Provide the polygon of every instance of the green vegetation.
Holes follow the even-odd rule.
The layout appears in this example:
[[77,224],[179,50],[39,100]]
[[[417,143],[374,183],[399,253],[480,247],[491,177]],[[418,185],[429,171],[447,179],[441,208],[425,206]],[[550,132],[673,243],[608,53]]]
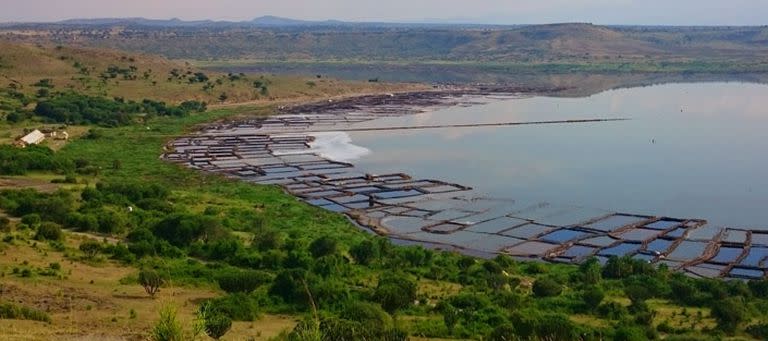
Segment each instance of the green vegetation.
[[169,106],[164,103],[145,99],[140,103],[118,99],[111,100],[100,97],[89,96],[73,93],[64,93],[47,100],[39,101],[34,109],[34,113],[52,122],[72,124],[94,124],[104,126],[115,126],[126,125],[134,122],[135,118],[134,114],[144,114],[148,116],[184,116],[193,111],[200,112],[206,110],[206,104],[195,101],[186,101],[177,106]]
[[156,341],[182,341],[186,339],[182,325],[177,318],[177,313],[176,309],[170,306],[167,306],[162,308],[159,313],[159,319],[151,333],[151,340]]
[[74,164],[67,162],[68,160],[60,158],[54,155],[53,151],[46,147],[33,145],[26,148],[19,148],[8,145],[0,145],[0,174],[5,175],[24,175],[31,171],[63,171],[67,169],[74,169]]
[[17,305],[9,302],[0,302],[0,319],[7,319],[28,320],[45,322],[50,323],[51,319],[49,315],[42,311],[22,306]]
[[[454,253],[393,245],[389,240],[362,232],[344,217],[301,202],[273,186],[256,186],[209,174],[198,173],[157,159],[168,138],[182,134],[193,125],[237,114],[237,109],[222,109],[193,114],[146,116],[144,124],[128,124],[91,130],[85,137],[71,141],[56,153],[47,149],[5,150],[9,173],[89,174],[89,183],[79,182],[44,193],[29,189],[0,191],[0,210],[19,219],[15,229],[28,230],[42,243],[54,245],[70,238],[62,229],[96,234],[112,242],[83,241],[73,252],[79,259],[108,258],[136,269],[125,280],[153,297],[165,292],[164,286],[194,286],[219,290],[222,295],[200,302],[199,317],[188,332],[172,308],[164,309],[151,333],[154,340],[181,340],[203,332],[216,339],[229,331],[233,321],[254,321],[267,314],[288,314],[302,320],[295,328],[282,334],[278,340],[406,340],[409,336],[467,339],[631,340],[682,337],[702,339],[732,334],[743,338],[763,334],[768,315],[768,281],[750,283],[695,279],[628,258],[612,258],[603,266],[594,259],[580,266],[518,262],[502,255],[493,259],[478,259]],[[48,273],[61,275],[60,264],[42,270],[22,264],[11,275],[25,278]],[[269,113],[271,108],[246,109],[257,114]],[[25,152],[43,156],[40,165]]]
[[142,270],[139,274],[138,279],[139,283],[145,290],[150,296],[154,297],[164,282],[162,278],[156,271],[150,270]]

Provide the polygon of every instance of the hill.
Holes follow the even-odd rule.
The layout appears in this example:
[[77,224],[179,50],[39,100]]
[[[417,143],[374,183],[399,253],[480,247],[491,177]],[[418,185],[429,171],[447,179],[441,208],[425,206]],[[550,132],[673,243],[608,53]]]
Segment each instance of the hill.
[[207,60],[221,59],[391,61],[432,61],[518,63],[616,63],[702,61],[706,62],[721,61],[765,64],[768,60],[768,27],[683,27],[603,26],[581,23],[516,26],[421,24],[350,23],[334,21],[313,22],[273,17],[262,17],[249,22],[201,22],[126,20],[82,22],[78,21],[49,24],[18,24],[0,28],[0,37],[10,40],[28,42],[53,42],[59,44],[105,47],[159,54],[169,58]]
[[232,74],[200,70],[186,63],[146,54],[96,48],[25,44],[0,40],[0,81],[3,88],[10,87],[28,95],[36,95],[41,91],[47,92],[71,90],[91,95],[141,100],[146,98],[174,103],[190,100],[197,100],[212,103],[233,103],[307,97],[330,96],[353,92],[392,91],[392,86],[363,82],[341,82],[331,79],[311,77],[276,77],[265,75]]

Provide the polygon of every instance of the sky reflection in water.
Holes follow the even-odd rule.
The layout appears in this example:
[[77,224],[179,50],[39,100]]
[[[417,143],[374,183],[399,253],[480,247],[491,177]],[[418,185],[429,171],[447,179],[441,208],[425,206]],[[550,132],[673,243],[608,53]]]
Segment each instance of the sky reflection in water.
[[390,118],[360,125],[368,126],[426,125],[597,118],[602,117],[630,117],[632,121],[555,125],[350,133],[352,143],[370,149],[371,153],[353,161],[358,167],[378,173],[405,172],[419,178],[432,178],[451,181],[470,186],[496,197],[517,198],[608,209],[624,212],[708,219],[711,224],[735,227],[768,228],[768,162],[765,139],[768,126],[768,85],[737,83],[710,83],[706,84],[675,84],[610,91],[584,98],[551,98],[543,97],[498,101],[479,106],[451,108],[408,117]]

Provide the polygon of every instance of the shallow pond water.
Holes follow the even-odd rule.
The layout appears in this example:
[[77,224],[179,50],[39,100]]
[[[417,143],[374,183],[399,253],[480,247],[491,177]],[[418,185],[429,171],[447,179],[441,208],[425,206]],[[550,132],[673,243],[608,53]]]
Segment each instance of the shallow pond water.
[[[386,118],[360,124],[355,127],[431,125],[625,117],[630,121],[488,128],[460,128],[350,133],[351,143],[370,150],[351,162],[361,169],[377,173],[404,172],[419,178],[433,178],[459,183],[496,197],[542,201],[648,215],[707,219],[710,225],[749,228],[768,228],[768,108],[768,85],[742,83],[697,83],[693,84],[671,84],[609,91],[583,98],[536,97],[519,99],[487,99],[484,105],[453,107],[416,115]],[[610,230],[609,222],[602,222],[600,227]]]

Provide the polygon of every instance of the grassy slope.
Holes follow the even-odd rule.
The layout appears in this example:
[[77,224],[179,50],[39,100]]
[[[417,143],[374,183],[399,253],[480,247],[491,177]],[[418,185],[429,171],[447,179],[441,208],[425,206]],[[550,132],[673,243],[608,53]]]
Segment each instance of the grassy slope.
[[[212,90],[203,90],[204,83],[190,83],[185,79],[168,79],[172,70],[177,69],[181,74],[202,72],[191,65],[154,56],[101,49],[41,46],[13,43],[0,40],[0,86],[5,87],[15,82],[21,91],[31,95],[39,89],[32,85],[42,79],[51,79],[55,90],[71,89],[80,92],[111,97],[117,96],[135,100],[147,98],[175,103],[195,99],[214,104],[220,103],[219,96],[225,92],[228,97],[225,103],[278,101],[290,98],[311,98],[340,95],[356,92],[375,92],[409,88],[402,85],[392,85],[361,82],[342,82],[331,79],[317,79],[313,77],[275,77],[260,75],[252,75],[240,80],[230,81],[224,73],[204,72],[215,86]],[[111,65],[126,69],[132,66],[136,67],[137,80],[126,80],[120,75],[103,83],[98,77]],[[264,94],[252,85],[255,80],[267,84],[268,94]],[[222,84],[216,84],[219,79]],[[75,67],[76,62],[80,67]]]
[[[46,244],[29,240],[32,231],[20,231],[13,234],[18,237],[12,244],[0,243],[0,271],[3,275],[0,284],[0,299],[38,308],[49,313],[52,323],[0,319],[0,340],[50,340],[66,338],[79,339],[86,337],[93,339],[143,339],[157,319],[157,310],[162,305],[171,304],[180,308],[180,318],[185,323],[191,323],[196,302],[219,294],[215,288],[169,286],[162,289],[155,299],[150,299],[139,285],[125,283],[123,279],[134,274],[135,269],[109,261],[81,261],[76,246],[90,237],[67,234],[66,251],[56,251]],[[257,340],[265,340],[294,325],[294,319],[288,316],[266,315],[256,322],[236,322],[225,340],[240,340],[252,336]],[[13,268],[29,268],[48,269],[51,263],[60,263],[61,269],[56,276],[41,276],[23,277],[11,274]]]
[[[166,185],[172,189],[171,202],[199,212],[210,206],[218,207],[225,214],[255,210],[273,227],[299,235],[308,240],[328,233],[346,241],[363,239],[365,234],[341,216],[307,205],[271,186],[256,186],[184,169],[157,159],[163,145],[170,137],[186,132],[197,124],[247,112],[266,115],[272,110],[268,107],[243,109],[219,109],[181,119],[159,118],[149,124],[149,128],[136,126],[104,130],[105,137],[99,140],[76,140],[60,151],[75,158],[84,155],[106,170],[97,178],[88,178],[92,183],[102,178],[137,178]],[[221,294],[209,285],[165,288],[157,300],[147,299],[138,285],[121,285],[120,280],[136,271],[110,262],[91,264],[76,261],[79,252],[72,250],[83,237],[68,235],[70,259],[42,244],[35,247],[20,241],[14,246],[6,246],[0,257],[0,272],[9,274],[11,269],[26,261],[35,266],[44,267],[50,262],[60,262],[68,276],[64,279],[38,277],[30,279],[7,275],[5,282],[10,284],[18,300],[39,308],[45,308],[38,297],[53,297],[52,302],[63,304],[58,295],[66,297],[71,293],[84,293],[69,310],[52,314],[54,322],[52,326],[37,322],[0,321],[0,326],[8,327],[4,335],[13,338],[23,335],[34,340],[69,336],[123,337],[129,335],[145,335],[156,318],[155,311],[163,304],[172,303],[179,307],[183,321],[190,321],[198,300]],[[254,322],[238,322],[225,340],[236,340],[251,337],[266,339],[293,325],[296,317],[266,315]],[[692,320],[682,315],[683,308],[664,300],[655,300],[648,302],[658,314],[654,324],[669,321],[674,327],[691,325]],[[459,284],[422,279],[418,291],[435,301],[462,290]],[[406,313],[399,318],[403,326],[417,332],[426,326],[443,326],[440,314]],[[576,323],[598,327],[611,327],[614,322],[589,315],[572,315],[571,319]],[[359,285],[374,286],[376,274],[357,269],[354,281]],[[550,265],[544,275],[559,273],[565,276],[578,269],[571,266]],[[608,299],[628,306],[628,300],[620,292],[609,294]],[[530,284],[540,275],[522,275],[523,290],[530,290]],[[694,326],[697,331],[714,323],[704,310],[704,320]],[[108,169],[114,159],[122,160],[122,168],[117,170]],[[541,300],[539,304],[546,306],[560,302],[556,298]],[[574,289],[569,289],[563,294],[568,297],[578,294]],[[130,319],[130,309],[134,309],[139,316],[135,319]],[[697,310],[688,308],[688,313],[695,314]]]

